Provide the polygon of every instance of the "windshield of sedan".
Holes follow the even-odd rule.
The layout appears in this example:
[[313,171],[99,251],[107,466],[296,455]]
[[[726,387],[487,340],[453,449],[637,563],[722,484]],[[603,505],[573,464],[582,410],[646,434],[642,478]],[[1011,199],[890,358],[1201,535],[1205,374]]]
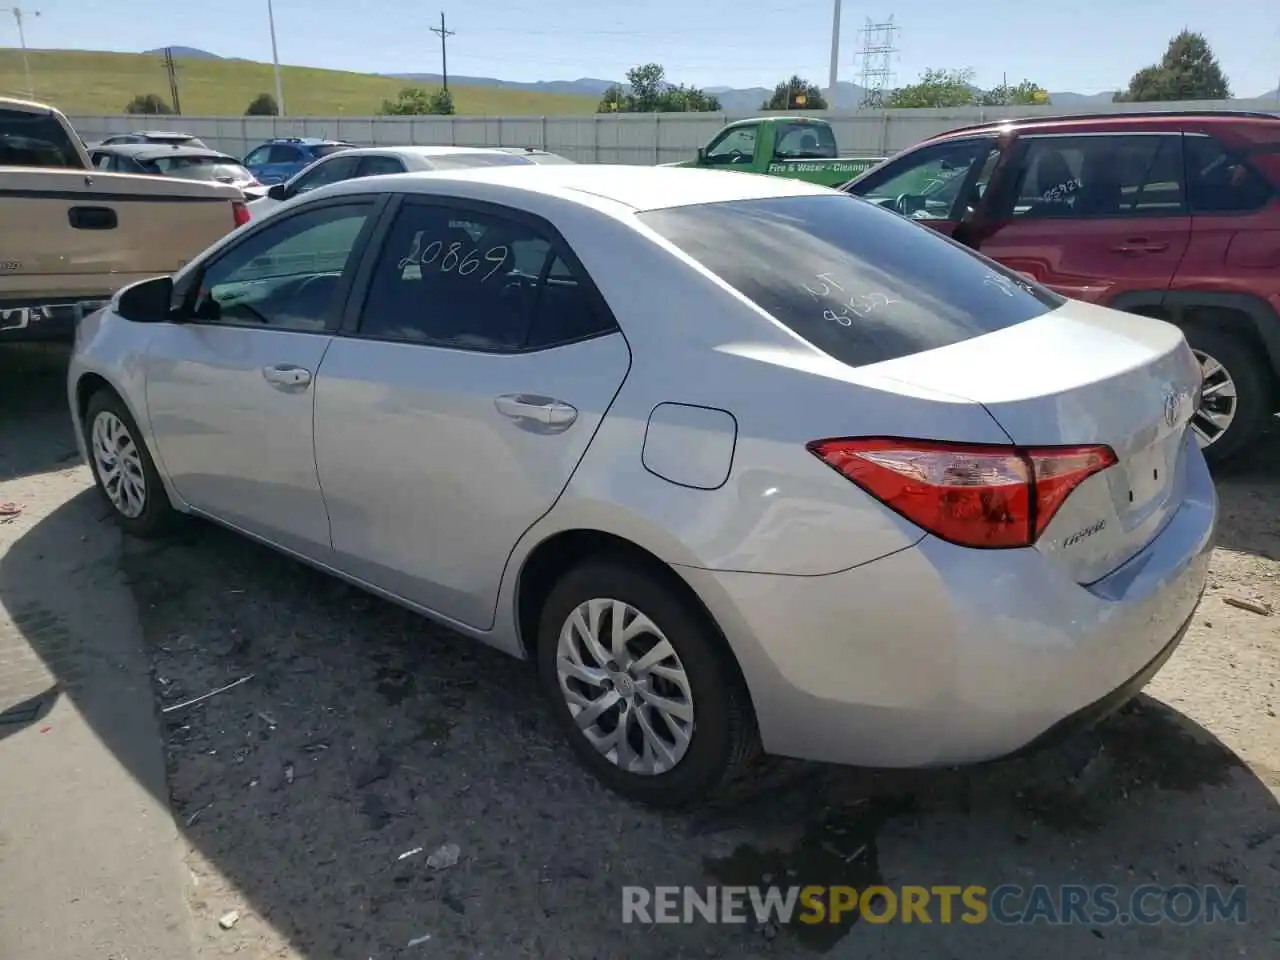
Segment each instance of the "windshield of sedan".
[[849,366],[862,366],[945,346],[1008,327],[1046,313],[1066,302],[1063,298],[926,227],[858,199],[837,195],[786,197],[679,207],[638,214],[644,223],[811,344]]

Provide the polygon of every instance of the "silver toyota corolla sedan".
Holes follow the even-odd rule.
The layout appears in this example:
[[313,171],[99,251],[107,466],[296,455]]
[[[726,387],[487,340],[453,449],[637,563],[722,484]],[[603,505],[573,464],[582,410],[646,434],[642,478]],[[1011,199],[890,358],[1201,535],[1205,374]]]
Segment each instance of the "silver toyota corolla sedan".
[[1173,652],[1203,591],[1217,506],[1213,484],[1187,423],[1198,400],[1199,370],[1177,326],[1063,299],[919,225],[856,199],[792,180],[692,169],[568,165],[395,175],[332,184],[232,233],[174,276],[134,284],[80,326],[67,390],[78,437],[97,482],[126,532],[154,536],[182,513],[214,520],[538,665],[538,679],[581,762],[620,794],[654,804],[683,805],[717,794],[772,754],[863,765],[929,766],[995,759],[1102,716],[1135,694]]

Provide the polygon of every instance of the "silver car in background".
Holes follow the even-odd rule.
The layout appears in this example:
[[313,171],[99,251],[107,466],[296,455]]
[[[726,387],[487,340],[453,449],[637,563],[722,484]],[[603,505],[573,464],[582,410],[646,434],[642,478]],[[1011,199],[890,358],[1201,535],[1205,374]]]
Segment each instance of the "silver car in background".
[[1213,482],[1187,425],[1197,402],[1199,370],[1178,328],[1163,322],[1063,299],[907,219],[800,181],[689,169],[567,165],[382,176],[330,185],[227,237],[177,274],[131,286],[80,326],[67,389],[77,435],[99,486],[126,532],[156,536],[182,513],[209,518],[538,665],[538,679],[577,757],[600,779],[629,798],[672,807],[702,801],[752,773],[765,753],[873,766],[929,766],[995,759],[1107,714],[1136,693],[1175,650],[1205,585],[1217,505]]
[[285,183],[272,186],[264,195],[250,202],[248,208],[251,218],[261,217],[282,203],[332,183],[369,176],[411,172],[464,169],[472,167],[565,164],[573,162],[556,154],[534,148],[503,147],[499,148],[452,146],[411,146],[356,147],[328,155],[310,165]]

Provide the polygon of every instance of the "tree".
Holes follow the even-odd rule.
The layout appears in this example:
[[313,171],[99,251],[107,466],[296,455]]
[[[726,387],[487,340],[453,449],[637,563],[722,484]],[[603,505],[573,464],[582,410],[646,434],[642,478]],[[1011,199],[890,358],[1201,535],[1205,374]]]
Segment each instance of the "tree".
[[155,93],[137,94],[125,105],[125,112],[131,114],[169,115],[175,112],[167,102]]
[[249,104],[245,111],[245,116],[278,116],[280,112],[278,103],[272,94],[264,92],[256,96]]
[[452,115],[455,111],[452,95],[447,91],[442,89],[430,91],[423,87],[407,86],[401,89],[396,100],[384,100],[380,111],[382,115],[404,116],[427,115]]
[[596,110],[601,113],[674,112],[716,112],[722,109],[719,98],[694,86],[674,85],[666,81],[664,68],[655,62],[631,68],[627,73],[628,87],[616,84],[606,89]]
[[773,111],[794,110],[827,110],[828,105],[820,89],[815,85],[794,74],[789,80],[782,81],[776,85],[771,96],[762,102],[761,109]]
[[1229,99],[1231,94],[1227,78],[1207,42],[1203,34],[1184,30],[1171,39],[1160,62],[1140,69],[1132,76],[1127,91],[1115,94],[1115,102],[1142,102]]
[[1031,80],[1024,80],[1013,88],[1003,83],[979,95],[978,99],[979,105],[990,106],[1033,105],[1046,105],[1050,103],[1048,91]]
[[917,83],[896,89],[891,92],[886,105],[895,108],[951,107],[970,105],[975,102],[977,91],[972,83],[974,70],[926,69]]

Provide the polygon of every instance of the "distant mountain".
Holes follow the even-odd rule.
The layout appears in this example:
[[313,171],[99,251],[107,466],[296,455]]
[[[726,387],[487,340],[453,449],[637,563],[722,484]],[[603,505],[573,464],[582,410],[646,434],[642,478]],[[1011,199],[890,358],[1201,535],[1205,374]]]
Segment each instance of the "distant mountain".
[[[174,46],[169,48],[175,58],[200,59],[225,59],[218,55],[198,48],[183,46]],[[163,56],[166,48],[158,48],[142,52],[146,54]]]
[[[599,96],[616,82],[597,78],[580,78],[576,80],[561,80],[526,82],[506,81],[488,77],[478,77],[450,74],[450,80],[460,86],[482,86],[536,92],[586,96]],[[398,74],[385,74],[385,76],[419,84],[439,84],[443,81],[440,74]]]
[[1114,95],[1113,91],[1106,91],[1093,94],[1082,94],[1074,92],[1049,92],[1050,103],[1055,106],[1095,105],[1111,103]]

